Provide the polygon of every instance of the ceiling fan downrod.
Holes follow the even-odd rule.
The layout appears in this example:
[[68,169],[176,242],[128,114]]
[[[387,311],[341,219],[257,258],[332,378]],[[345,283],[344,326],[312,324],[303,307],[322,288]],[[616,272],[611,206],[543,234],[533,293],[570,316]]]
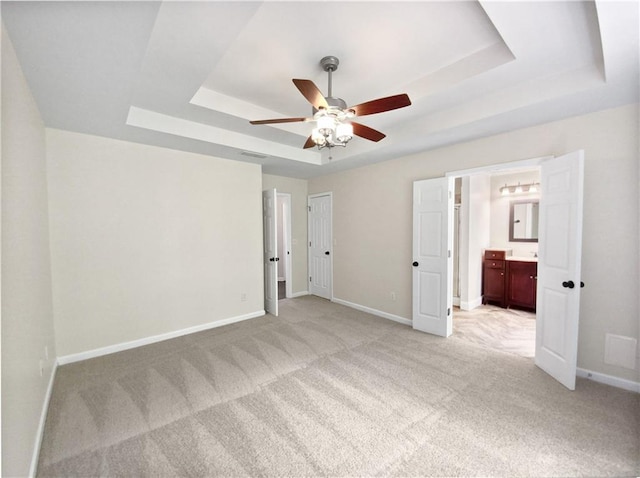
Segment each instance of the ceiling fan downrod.
[[332,97],[332,73],[338,69],[339,63],[339,59],[334,56],[327,56],[321,59],[320,63],[323,68],[328,74],[328,92],[327,97]]

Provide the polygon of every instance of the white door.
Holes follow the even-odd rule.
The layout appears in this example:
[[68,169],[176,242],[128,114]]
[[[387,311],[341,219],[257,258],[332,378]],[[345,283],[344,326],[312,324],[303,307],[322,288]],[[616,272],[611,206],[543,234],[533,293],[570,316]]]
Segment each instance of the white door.
[[452,277],[453,261],[451,256],[453,243],[453,192],[454,178],[448,177],[414,182],[413,201],[413,307],[412,321],[414,329],[445,337],[452,333]]
[[278,315],[278,303],[277,264],[278,260],[277,253],[277,194],[276,189],[272,189],[263,191],[263,216],[264,248],[263,252],[264,270],[265,308],[266,312],[276,316]]
[[575,386],[581,278],[581,257],[584,151],[578,151],[543,162],[541,166],[541,188],[539,218],[539,246],[535,364],[573,391]]
[[309,197],[309,273],[310,277],[309,290],[310,294],[316,295],[331,300],[332,296],[332,215],[332,199],[330,194],[314,196]]

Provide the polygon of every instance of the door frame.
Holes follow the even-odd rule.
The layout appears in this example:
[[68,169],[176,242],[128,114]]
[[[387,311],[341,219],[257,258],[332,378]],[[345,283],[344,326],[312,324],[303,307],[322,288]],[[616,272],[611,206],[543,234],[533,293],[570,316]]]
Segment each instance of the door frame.
[[283,214],[278,214],[279,226],[284,226],[283,234],[284,246],[285,282],[285,298],[292,298],[292,238],[291,215],[291,211],[292,197],[290,193],[285,193],[277,192],[276,196],[278,200],[282,199],[285,205]]
[[[312,260],[309,241],[311,236],[310,205],[311,199],[325,196],[329,196],[331,208],[330,219],[331,237],[329,238],[331,246],[331,253],[329,258],[330,272],[330,283],[329,300],[332,301],[334,297],[333,290],[334,283],[333,272],[334,241],[333,236],[333,195],[331,191],[328,192],[316,193],[308,195],[307,202],[307,252],[308,260],[307,277],[309,277],[311,273],[311,264]],[[310,282],[307,282],[308,289],[308,293],[311,294]]]

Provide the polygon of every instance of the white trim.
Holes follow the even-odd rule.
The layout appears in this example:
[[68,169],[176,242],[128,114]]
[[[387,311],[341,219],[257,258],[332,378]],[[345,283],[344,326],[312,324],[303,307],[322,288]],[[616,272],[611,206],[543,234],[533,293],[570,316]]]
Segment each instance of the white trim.
[[482,296],[481,296],[471,301],[461,301],[460,304],[460,308],[461,310],[465,310],[467,311],[472,310],[482,305]]
[[581,368],[577,368],[576,375],[578,377],[586,378],[593,381],[637,393],[640,393],[640,382],[636,382],[629,380]]
[[38,463],[44,431],[49,405],[58,364],[58,360],[54,359],[51,373],[44,400],[42,407],[41,414],[37,430],[29,472],[29,477],[35,477],[36,475]]
[[536,158],[514,161],[483,166],[464,170],[450,171],[445,173],[445,177],[453,176],[454,177],[468,176],[478,174],[483,174],[505,170],[512,169],[532,168],[539,167],[543,161],[554,158],[554,156],[545,156]]
[[264,316],[266,312],[262,310],[254,312],[191,327],[153,336],[91,350],[74,354],[58,357],[58,364],[63,365],[110,354],[143,346],[186,335],[254,318]]
[[403,317],[375,309],[371,308],[334,297],[331,302],[337,303],[357,310],[358,310],[374,315],[403,324],[403,325],[412,326],[412,321]]
[[290,298],[295,298],[303,296],[305,296],[309,295],[309,292],[307,291],[299,291],[301,292],[296,292],[291,294]]
[[454,296],[452,300],[453,306],[461,307],[460,306],[460,297],[458,297]]

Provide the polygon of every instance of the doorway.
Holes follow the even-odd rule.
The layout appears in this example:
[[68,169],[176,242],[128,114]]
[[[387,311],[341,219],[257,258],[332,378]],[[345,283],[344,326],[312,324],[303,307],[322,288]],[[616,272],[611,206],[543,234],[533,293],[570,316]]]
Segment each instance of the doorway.
[[[452,333],[451,303],[452,299],[453,198],[453,179],[458,176],[465,177],[485,176],[495,170],[539,166],[541,191],[539,206],[539,239],[540,253],[537,258],[536,331],[535,364],[571,390],[575,390],[580,293],[581,282],[582,218],[584,167],[584,151],[580,150],[560,156],[550,157],[447,173],[445,177],[414,181],[413,222],[413,328],[445,337]],[[484,245],[481,250],[491,246],[486,237],[473,235],[469,239]],[[484,259],[482,254],[473,253],[470,247],[469,264]],[[491,251],[495,259],[506,260],[507,251]],[[470,213],[469,218],[483,218]],[[469,201],[470,207],[480,202]]]
[[276,225],[277,236],[278,257],[282,259],[277,262],[278,300],[292,297],[292,271],[291,240],[291,194],[277,192],[277,197],[276,206],[278,210]]
[[[454,259],[453,286],[453,334],[462,339],[494,349],[533,359],[535,355],[536,312],[534,299],[529,303],[517,302],[518,290],[515,286],[525,288],[535,298],[536,272],[525,276],[507,273],[507,269],[516,271],[524,265],[528,268],[537,268],[538,242],[532,239],[523,239],[510,233],[512,222],[510,217],[511,205],[515,202],[538,201],[540,196],[540,167],[507,169],[456,177],[454,182],[455,186],[453,255]],[[511,259],[520,259],[526,263],[509,260],[487,262],[483,257],[483,252],[488,249],[504,249]],[[487,281],[500,292],[501,299],[485,294]],[[501,269],[487,268],[490,264],[501,265]],[[515,299],[506,302],[508,293]],[[523,185],[517,193],[515,185]],[[529,188],[530,184],[536,184],[536,188]]]

